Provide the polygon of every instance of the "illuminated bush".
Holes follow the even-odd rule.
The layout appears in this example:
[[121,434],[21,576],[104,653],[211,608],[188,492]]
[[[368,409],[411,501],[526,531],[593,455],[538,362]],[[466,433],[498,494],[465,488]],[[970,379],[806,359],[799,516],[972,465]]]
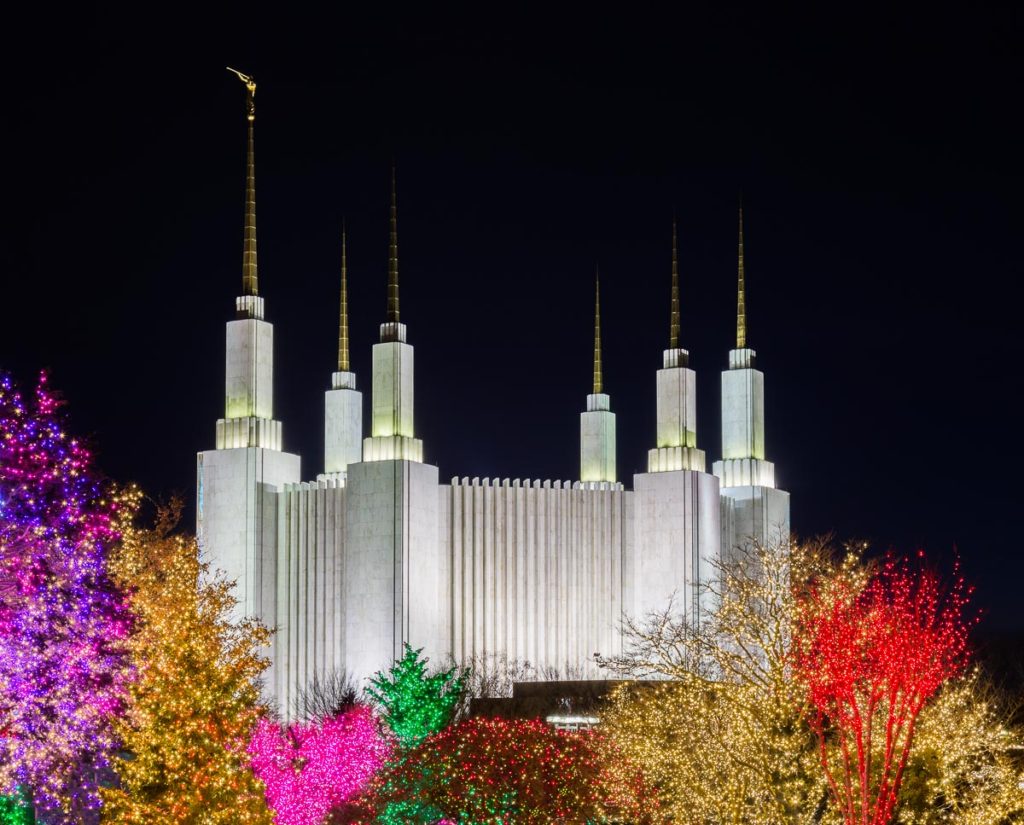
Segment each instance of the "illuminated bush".
[[605,740],[593,732],[558,732],[538,720],[528,721],[474,718],[445,729],[399,757],[376,777],[365,793],[352,804],[336,812],[333,823],[434,823],[445,819],[460,823],[505,822],[529,825],[563,820],[573,822],[629,821],[636,823],[650,822],[655,805],[638,771],[608,770],[609,761],[617,758]]
[[348,800],[367,783],[389,755],[392,747],[381,735],[377,721],[369,707],[357,706],[343,714],[317,723],[295,724],[284,729],[268,720],[261,721],[249,746],[254,772],[266,787],[267,801],[274,812],[276,825],[319,825],[332,808]]

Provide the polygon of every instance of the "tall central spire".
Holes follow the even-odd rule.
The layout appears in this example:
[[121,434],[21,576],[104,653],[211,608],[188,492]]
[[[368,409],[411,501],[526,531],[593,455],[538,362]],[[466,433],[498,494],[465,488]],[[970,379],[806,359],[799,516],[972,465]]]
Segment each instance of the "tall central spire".
[[343,222],[341,257],[341,286],[338,351],[338,372],[350,372],[349,334],[347,295],[347,232]]
[[679,284],[677,246],[677,230],[675,214],[673,216],[672,227],[671,294],[670,349],[677,349],[679,345],[680,319]]
[[737,349],[745,349],[747,337],[744,255],[743,214],[742,201],[739,206],[738,270],[737,317]]
[[603,381],[600,320],[600,296],[599,273],[596,269],[595,274],[595,308],[594,353],[593,394],[599,394],[603,392]]
[[247,100],[246,109],[248,126],[247,145],[246,189],[243,252],[243,296],[258,296],[256,228],[254,153],[254,127],[255,113],[254,98],[256,90],[256,83],[253,78],[229,67],[228,70],[236,74],[245,85],[247,90]]
[[389,323],[396,323],[400,322],[399,303],[398,259],[396,174],[394,164],[392,164],[391,175],[391,197],[389,219],[390,228],[389,241],[387,321]]

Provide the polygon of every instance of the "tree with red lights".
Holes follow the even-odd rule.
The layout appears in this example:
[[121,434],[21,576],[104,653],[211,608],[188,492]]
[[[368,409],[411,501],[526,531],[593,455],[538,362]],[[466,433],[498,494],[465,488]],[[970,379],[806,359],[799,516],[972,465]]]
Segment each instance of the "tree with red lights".
[[627,821],[641,823],[650,822],[656,804],[638,771],[608,771],[610,745],[597,733],[557,731],[539,720],[526,721],[476,717],[448,727],[409,750],[383,769],[359,799],[336,814],[333,823],[362,823],[513,822],[523,825],[557,822]]
[[962,673],[968,660],[967,636],[973,622],[964,615],[970,591],[959,576],[947,591],[935,573],[921,565],[890,559],[874,574],[862,591],[854,592],[834,581],[813,583],[800,605],[795,667],[807,687],[811,708],[811,723],[818,737],[820,759],[835,805],[848,825],[884,825],[892,820],[920,712],[946,681]]

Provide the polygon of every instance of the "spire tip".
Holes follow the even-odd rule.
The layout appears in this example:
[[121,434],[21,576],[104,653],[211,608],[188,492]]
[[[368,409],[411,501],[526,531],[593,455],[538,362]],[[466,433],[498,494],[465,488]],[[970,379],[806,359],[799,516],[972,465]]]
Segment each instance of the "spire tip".
[[349,333],[347,297],[347,229],[343,219],[342,234],[341,261],[341,288],[339,326],[338,361],[338,372],[350,372]]
[[387,323],[398,323],[400,319],[399,302],[398,259],[397,242],[397,205],[396,182],[396,170],[394,161],[392,159],[391,172],[391,197],[389,215],[389,247],[388,272]]
[[247,119],[248,123],[245,210],[243,252],[243,296],[258,296],[258,289],[256,229],[255,198],[254,145],[254,122],[255,116],[254,99],[256,84],[252,77],[227,66],[229,71],[237,75],[247,88]]
[[744,242],[742,196],[741,194],[738,209],[738,270],[737,303],[737,349],[745,349],[747,344],[746,302],[745,285]]
[[680,309],[678,263],[677,236],[677,223],[675,213],[673,213],[672,226],[671,291],[670,343],[670,349],[677,349],[679,345],[680,321]]
[[599,269],[595,265],[595,317],[594,340],[594,361],[593,384],[593,394],[597,395],[603,393],[603,379],[600,318],[600,292]]

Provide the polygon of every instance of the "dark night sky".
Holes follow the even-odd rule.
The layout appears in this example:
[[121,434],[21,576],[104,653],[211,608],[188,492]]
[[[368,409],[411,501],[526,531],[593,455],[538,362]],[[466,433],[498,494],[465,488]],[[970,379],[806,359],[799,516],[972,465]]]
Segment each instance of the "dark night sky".
[[734,336],[736,200],[741,189],[746,207],[750,337],[767,381],[768,453],[792,499],[795,530],[869,539],[880,549],[924,547],[945,564],[956,544],[994,628],[1023,629],[1021,525],[1020,324],[1020,16],[982,9],[839,16],[732,11],[606,22],[600,30],[576,21],[519,18],[462,20],[289,16],[255,19],[237,7],[235,21],[200,17],[154,22],[99,15],[6,27],[0,247],[3,280],[0,364],[27,381],[44,365],[70,401],[74,427],[91,435],[106,473],[159,493],[194,493],[194,453],[213,446],[214,421],[222,412],[224,326],[240,288],[244,147],[243,88],[223,67],[232,64],[257,77],[257,184],[260,284],[276,334],[276,405],[288,449],[303,453],[306,477],[320,471],[322,395],[334,365],[341,220],[347,218],[355,370],[368,391],[370,350],[385,308],[387,175],[392,155],[398,164],[402,315],[417,353],[417,431],[442,475],[575,478],[579,414],[590,386],[593,266],[601,267],[606,386],[618,415],[620,476],[641,470],[654,437],[654,379],[668,335],[670,221],[678,213],[683,287],[682,341],[699,376],[699,444],[718,458],[718,380]]

